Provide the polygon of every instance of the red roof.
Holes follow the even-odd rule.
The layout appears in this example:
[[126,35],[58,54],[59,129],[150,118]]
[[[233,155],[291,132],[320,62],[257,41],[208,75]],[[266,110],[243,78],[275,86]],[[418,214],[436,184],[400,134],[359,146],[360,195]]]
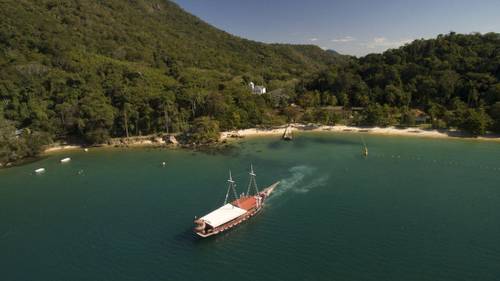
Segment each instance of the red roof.
[[239,199],[232,202],[233,205],[238,207],[242,209],[249,210],[255,207],[256,205],[256,200],[254,196],[250,196],[248,197],[244,197]]

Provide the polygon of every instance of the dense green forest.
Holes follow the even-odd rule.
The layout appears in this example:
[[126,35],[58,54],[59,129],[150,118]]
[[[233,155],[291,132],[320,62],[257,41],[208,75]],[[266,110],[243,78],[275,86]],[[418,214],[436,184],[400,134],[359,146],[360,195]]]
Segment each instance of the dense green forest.
[[187,13],[170,1],[139,0],[135,1],[60,1],[56,0],[16,1],[0,1],[0,115],[6,131],[1,146],[0,163],[32,154],[12,140],[21,140],[23,136],[14,136],[14,131],[6,128],[29,128],[27,138],[40,132],[49,137],[44,140],[64,139],[89,143],[103,143],[110,137],[168,132],[188,131],[196,118],[207,116],[219,120],[221,129],[247,127],[270,121],[274,115],[265,98],[251,95],[246,85],[250,80],[271,87],[292,87],[293,81],[307,73],[317,71],[342,59],[339,55],[326,52],[315,46],[308,46],[260,43],[236,37],[215,28]]
[[[430,40],[418,40],[404,47],[360,58],[349,57],[308,45],[264,44],[236,37],[213,27],[168,1],[139,0],[131,1],[111,1],[6,0],[0,4],[0,164],[37,154],[44,144],[57,140],[95,144],[106,142],[109,138],[160,133],[184,133],[191,141],[201,143],[214,138],[219,130],[278,125],[293,121],[332,124],[339,122],[358,125],[415,125],[415,108],[429,115],[429,123],[435,128],[458,128],[479,136],[488,130],[500,132],[500,34],[450,34]],[[253,95],[247,86],[250,80],[267,87],[270,94]]]
[[463,35],[452,33],[429,40],[417,40],[401,48],[389,50],[381,54],[372,54],[337,65],[301,81],[297,89],[299,105],[310,107],[317,107],[323,105],[340,105],[344,107],[362,107],[365,109],[353,121],[359,125],[413,125],[411,109],[420,109],[429,115],[430,122],[434,128],[458,128],[475,135],[483,134],[488,130],[500,132],[500,34],[495,33]]

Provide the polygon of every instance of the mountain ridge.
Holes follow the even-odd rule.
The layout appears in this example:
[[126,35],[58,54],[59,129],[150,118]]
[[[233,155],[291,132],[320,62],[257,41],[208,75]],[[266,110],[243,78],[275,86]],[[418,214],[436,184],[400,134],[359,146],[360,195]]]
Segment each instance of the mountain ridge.
[[[332,56],[314,45],[267,44],[238,37],[216,28],[197,17],[186,12],[177,4],[170,1],[155,1],[144,0],[125,2],[116,1],[96,2],[86,2],[70,1],[63,4],[56,1],[7,1],[2,13],[11,34],[2,34],[0,41],[8,46],[9,40],[21,37],[31,37],[31,42],[18,41],[15,45],[38,50],[41,54],[58,55],[66,50],[85,45],[85,51],[121,60],[147,63],[153,66],[160,66],[164,60],[179,64],[185,67],[194,67],[204,69],[213,69],[234,74],[248,72],[257,69],[261,72],[277,71],[300,74],[305,70],[315,70],[329,63],[334,63],[336,56]],[[17,29],[22,35],[16,34]]]
[[[164,0],[105,1],[8,0],[0,2],[0,114],[0,162],[6,162],[37,154],[43,145],[54,139],[103,144],[111,136],[116,137],[163,132],[186,132],[198,118],[209,116],[220,121],[221,128],[237,128],[275,122],[275,115],[265,99],[252,95],[247,87],[249,80],[273,88],[293,87],[293,81],[306,74],[328,67],[343,58],[325,52],[315,45],[266,44],[238,37],[216,28],[183,10],[178,4]],[[22,135],[15,135],[16,129],[26,129]]]
[[[436,128],[457,128],[480,136],[488,130],[500,132],[500,35],[492,33],[463,35],[452,33],[428,40],[417,40],[400,48],[359,58],[342,55],[311,45],[266,44],[237,37],[216,28],[183,10],[175,3],[157,0],[109,1],[7,0],[0,3],[0,165],[38,154],[44,145],[54,140],[93,144],[107,143],[110,137],[124,137],[171,133],[183,134],[185,143],[205,143],[215,140],[219,131],[261,126],[268,127],[294,122],[314,123],[331,125],[341,121],[347,124],[388,126],[392,125],[415,126],[415,109],[423,113],[426,124]],[[267,87],[269,95],[254,95],[248,86],[251,81]],[[354,107],[362,108],[360,112],[349,112]]]

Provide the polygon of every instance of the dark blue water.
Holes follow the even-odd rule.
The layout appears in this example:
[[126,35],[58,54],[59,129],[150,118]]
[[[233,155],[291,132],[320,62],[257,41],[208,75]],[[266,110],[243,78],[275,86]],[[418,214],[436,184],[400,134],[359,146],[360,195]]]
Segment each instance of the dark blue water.
[[[183,150],[136,149],[124,150],[112,149],[58,154],[28,165],[0,171],[0,276],[1,280],[326,280],[500,280],[500,143],[365,136],[370,152],[368,159],[361,158],[361,142],[357,134],[301,134],[292,142],[284,142],[271,138],[248,139],[221,153],[194,152]],[[277,180],[282,182],[262,213],[251,221],[234,230],[214,239],[198,240],[191,233],[193,216],[205,214],[223,203],[228,169],[232,170],[240,191],[245,190],[248,178],[246,172],[251,162],[256,168],[258,185],[262,187]],[[32,173],[37,167],[45,167],[47,172],[39,177]],[[73,160],[67,164],[60,164],[59,159],[68,156]]]

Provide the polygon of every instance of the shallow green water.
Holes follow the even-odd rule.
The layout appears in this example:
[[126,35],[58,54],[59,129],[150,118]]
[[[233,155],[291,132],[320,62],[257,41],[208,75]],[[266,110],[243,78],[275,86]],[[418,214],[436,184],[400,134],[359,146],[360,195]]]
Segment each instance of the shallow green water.
[[[370,152],[368,159],[362,159],[359,134],[300,134],[294,142],[284,142],[269,138],[248,139],[225,153],[213,154],[151,149],[123,150],[97,150],[56,155],[28,165],[0,171],[0,280],[357,280],[498,280],[500,273],[500,143],[365,136]],[[246,190],[248,165],[254,163],[260,187],[282,179],[281,184],[261,215],[238,228],[214,239],[198,240],[190,232],[194,215],[202,215],[223,203],[228,168],[232,170],[241,191]],[[35,177],[32,170],[45,166],[47,173]],[[74,159],[68,164],[58,163],[63,156]],[[160,167],[165,160],[168,167]]]

